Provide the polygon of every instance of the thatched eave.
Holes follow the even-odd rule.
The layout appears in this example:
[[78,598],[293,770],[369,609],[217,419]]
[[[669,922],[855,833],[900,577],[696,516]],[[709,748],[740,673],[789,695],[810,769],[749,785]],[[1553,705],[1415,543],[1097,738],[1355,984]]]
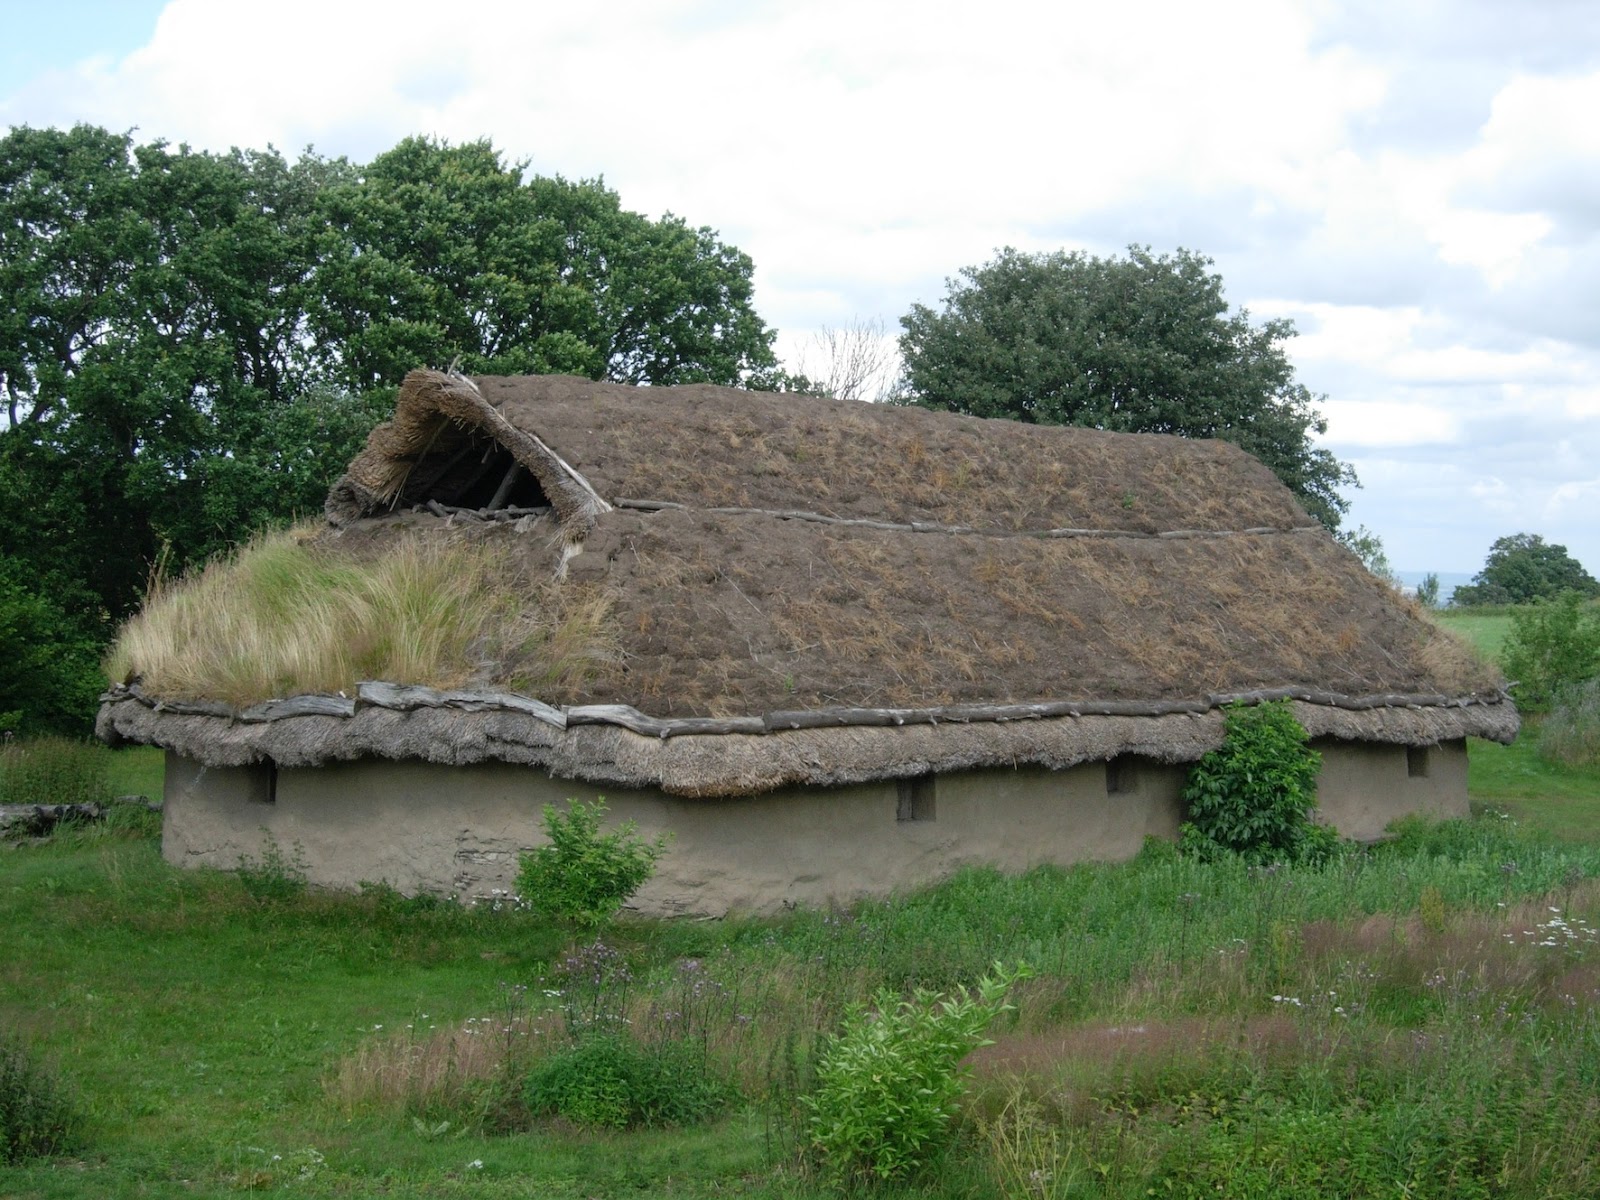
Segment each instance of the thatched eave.
[[[1224,697],[1154,706],[1073,701],[1051,705],[999,706],[936,718],[930,710],[841,710],[797,728],[786,720],[799,714],[771,714],[712,729],[713,721],[664,722],[617,706],[547,706],[519,697],[367,684],[344,716],[325,706],[297,713],[289,700],[276,718],[221,715],[212,704],[165,703],[125,688],[106,695],[96,730],[105,741],[155,743],[211,767],[236,767],[267,761],[290,768],[370,757],[419,760],[454,765],[499,761],[541,768],[553,775],[603,786],[653,787],[678,796],[751,796],[786,786],[851,784],[937,772],[1028,765],[1059,769],[1130,754],[1170,763],[1193,762],[1222,742]],[[1312,736],[1423,747],[1472,735],[1509,743],[1517,733],[1517,713],[1505,697],[1340,697],[1297,692],[1311,699],[1290,699],[1297,718]]]

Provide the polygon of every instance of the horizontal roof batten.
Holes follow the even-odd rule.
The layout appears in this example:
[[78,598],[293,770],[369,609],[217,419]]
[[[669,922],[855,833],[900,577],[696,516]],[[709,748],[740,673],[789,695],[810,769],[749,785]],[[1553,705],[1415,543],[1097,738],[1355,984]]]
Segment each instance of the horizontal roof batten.
[[648,512],[675,511],[701,512],[716,515],[748,515],[895,532],[934,533],[996,537],[1154,539],[1172,540],[1316,532],[1324,529],[1316,523],[1283,527],[1259,526],[1236,530],[1195,530],[1185,529],[1155,532],[1093,528],[1056,528],[1013,530],[922,522],[894,522],[863,518],[847,518],[801,510],[782,510],[735,506],[700,507],[672,501],[630,498],[618,498],[611,502],[615,508]]

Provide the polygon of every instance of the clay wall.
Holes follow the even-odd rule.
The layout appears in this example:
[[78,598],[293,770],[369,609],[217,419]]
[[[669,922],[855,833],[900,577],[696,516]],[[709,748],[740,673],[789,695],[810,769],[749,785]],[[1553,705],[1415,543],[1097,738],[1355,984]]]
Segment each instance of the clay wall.
[[[518,855],[542,842],[542,805],[605,795],[612,821],[634,820],[645,837],[665,830],[674,836],[655,876],[635,898],[634,907],[647,914],[713,916],[832,904],[932,883],[969,864],[1019,872],[1042,863],[1127,860],[1149,836],[1176,837],[1184,768],[1130,757],[1057,771],[1034,768],[977,771],[828,789],[800,787],[751,798],[694,801],[645,790],[595,788],[506,763],[458,767],[370,759],[309,769],[207,768],[168,753],[163,853],[175,865],[232,869],[244,858],[259,860],[270,839],[318,885],[343,888],[381,880],[403,891],[448,894],[467,901],[514,887]],[[1393,817],[1417,810],[1440,816],[1466,815],[1465,746],[1461,741],[1423,751],[1333,742],[1317,746],[1325,755],[1319,797],[1325,815],[1349,837],[1375,838]]]

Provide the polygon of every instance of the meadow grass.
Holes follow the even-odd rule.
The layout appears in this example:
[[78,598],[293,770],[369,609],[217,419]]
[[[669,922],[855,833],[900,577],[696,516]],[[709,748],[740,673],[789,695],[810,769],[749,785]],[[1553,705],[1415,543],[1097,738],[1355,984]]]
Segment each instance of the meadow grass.
[[[830,1194],[794,1153],[807,1139],[796,1112],[819,1039],[835,1028],[846,1005],[876,990],[967,986],[998,960],[1030,963],[1037,974],[1014,990],[1018,1008],[971,1063],[974,1077],[949,1148],[931,1170],[885,1196],[1319,1195],[1542,1196],[1593,1194],[1599,1184],[1600,847],[1556,840],[1499,815],[1468,822],[1402,825],[1393,841],[1317,869],[1196,863],[1157,843],[1131,864],[1038,869],[1018,877],[972,869],[936,888],[834,912],[801,911],[779,921],[623,922],[593,938],[516,911],[469,910],[372,887],[357,895],[249,887],[246,877],[166,867],[151,824],[70,830],[46,844],[0,848],[0,1019],[74,1088],[85,1119],[73,1154],[12,1167],[0,1187],[6,1196],[183,1195],[281,1191],[314,1196],[817,1196]],[[519,1112],[515,1086],[527,1069],[600,1013],[645,1040],[688,1024],[744,1100],[722,1119],[684,1129],[595,1132]]]
[[1540,755],[1538,747],[1538,729],[1526,723],[1516,742],[1508,746],[1476,739],[1469,742],[1469,794],[1475,806],[1504,810],[1528,826],[1570,841],[1600,844],[1600,767],[1568,766]]
[[158,803],[163,796],[165,753],[159,746],[126,746],[110,753],[107,768],[108,781],[113,795],[140,795]]
[[0,744],[0,805],[79,804],[101,804],[111,798],[109,771],[111,754],[104,746],[61,737],[43,737]]
[[180,581],[154,580],[142,610],[123,627],[106,661],[106,675],[113,680],[139,679],[150,695],[217,699],[240,705],[302,693],[352,693],[361,680],[377,679],[442,687],[493,684],[532,688],[561,687],[591,670],[609,654],[604,627],[610,601],[603,591],[523,580],[503,546],[416,536],[394,542],[380,557],[338,556],[316,542],[308,528],[265,534]]
[[1431,615],[1441,626],[1463,638],[1490,661],[1498,661],[1505,641],[1511,630],[1515,608],[1511,606],[1488,606],[1490,607],[1434,610]]

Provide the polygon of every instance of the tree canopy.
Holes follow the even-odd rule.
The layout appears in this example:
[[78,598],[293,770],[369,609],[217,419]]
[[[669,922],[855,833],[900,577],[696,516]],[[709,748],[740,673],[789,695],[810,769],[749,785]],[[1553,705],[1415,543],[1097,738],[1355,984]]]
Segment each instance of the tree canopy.
[[53,629],[62,645],[104,644],[113,623],[128,613],[158,556],[180,568],[236,543],[255,528],[319,509],[327,488],[380,416],[407,369],[453,362],[475,372],[559,371],[640,383],[708,382],[762,386],[780,381],[770,330],[752,308],[752,260],[705,228],[629,212],[602,182],[528,176],[485,141],[457,145],[411,137],[364,166],[307,152],[291,163],[274,149],[203,153],[80,124],[71,130],[15,128],[0,141],[0,497],[7,608],[28,630]]
[[1600,595],[1600,585],[1562,545],[1546,543],[1540,534],[1517,533],[1499,538],[1492,544],[1483,569],[1475,576],[1472,584],[1455,590],[1453,602],[1457,604],[1520,604],[1542,599],[1553,599],[1568,591],[1588,596]]
[[1326,427],[1309,390],[1298,382],[1281,344],[1296,333],[1287,319],[1253,325],[1245,311],[1229,315],[1220,278],[1207,257],[1185,250],[1162,256],[1133,245],[1125,258],[1100,258],[1078,253],[1029,254],[1008,248],[984,266],[964,268],[959,279],[950,279],[941,311],[917,303],[901,321],[905,392],[900,402],[987,417],[1231,440],[1259,458],[1293,490],[1311,513],[1333,530],[1349,505],[1337,489],[1357,484],[1352,468],[1312,442]]

